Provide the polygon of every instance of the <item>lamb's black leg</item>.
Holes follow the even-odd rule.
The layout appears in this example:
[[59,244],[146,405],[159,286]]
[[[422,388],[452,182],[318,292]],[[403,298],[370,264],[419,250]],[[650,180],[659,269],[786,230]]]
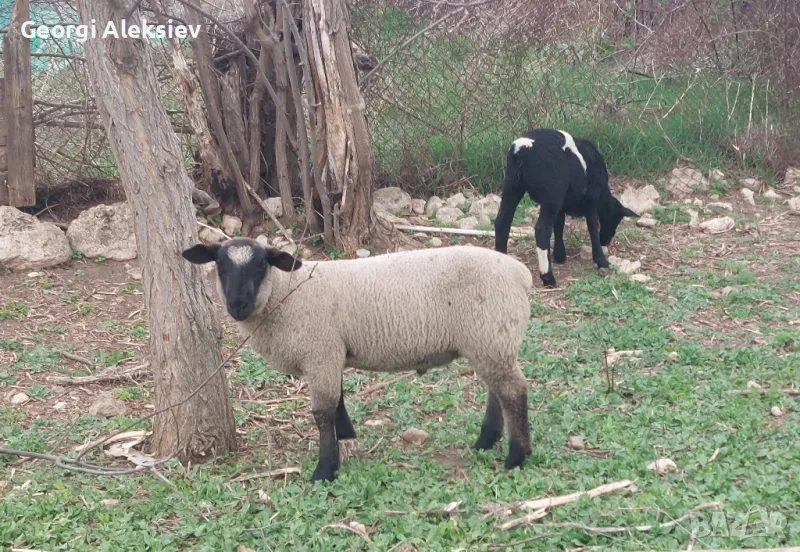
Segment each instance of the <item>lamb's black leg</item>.
[[600,224],[598,215],[594,210],[587,215],[587,227],[591,242],[593,261],[597,264],[598,268],[608,268],[609,264],[604,254],[600,239]]
[[[495,220],[495,249],[500,252],[507,253],[508,238],[516,209],[525,192],[524,188],[517,178],[511,178],[507,175],[502,192],[501,202],[499,208],[498,214]],[[507,168],[507,171],[512,169]]]
[[552,234],[554,222],[559,210],[549,205],[542,204],[540,208],[540,212],[535,227],[535,236],[540,276],[544,285],[547,287],[556,288],[556,282],[552,270],[552,265],[550,261],[550,239]]
[[564,263],[567,257],[563,238],[563,234],[565,223],[565,213],[562,211],[556,218],[554,224],[554,241],[553,260],[557,263]]
[[312,477],[313,481],[325,480],[326,481],[332,481],[339,466],[339,451],[335,428],[336,420],[336,407],[332,405],[330,407],[315,409],[312,410],[313,416],[319,432],[319,456],[318,463]]
[[336,435],[339,440],[346,439],[356,439],[356,434],[346,409],[344,401],[344,392],[342,386],[338,405],[336,409],[335,427]]
[[474,447],[479,450],[489,450],[493,448],[497,441],[501,438],[504,425],[504,419],[500,403],[497,397],[490,389],[487,394],[487,401],[485,414],[479,437]]

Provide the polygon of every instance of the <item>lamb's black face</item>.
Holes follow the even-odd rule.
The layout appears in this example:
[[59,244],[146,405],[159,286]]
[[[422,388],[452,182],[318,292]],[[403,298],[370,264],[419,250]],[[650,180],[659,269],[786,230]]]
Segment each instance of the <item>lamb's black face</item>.
[[257,241],[246,238],[237,238],[226,241],[222,244],[196,245],[183,252],[183,257],[195,264],[203,264],[212,261],[216,262],[219,288],[227,310],[231,317],[238,321],[244,321],[250,317],[257,305],[259,292],[262,284],[267,277],[270,265],[287,272],[300,268],[302,262],[287,253],[271,248],[264,248]]
[[608,246],[614,237],[618,227],[624,217],[638,217],[639,215],[622,205],[617,199],[612,197],[611,205],[600,209],[600,230],[599,235],[602,246]]

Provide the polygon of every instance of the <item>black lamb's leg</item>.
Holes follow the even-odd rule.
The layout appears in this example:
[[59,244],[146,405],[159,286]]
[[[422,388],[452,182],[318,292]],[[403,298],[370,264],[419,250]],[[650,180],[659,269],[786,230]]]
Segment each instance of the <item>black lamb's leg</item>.
[[556,218],[554,224],[554,242],[553,261],[560,264],[565,262],[567,257],[564,243],[563,234],[565,223],[565,214],[562,210]]

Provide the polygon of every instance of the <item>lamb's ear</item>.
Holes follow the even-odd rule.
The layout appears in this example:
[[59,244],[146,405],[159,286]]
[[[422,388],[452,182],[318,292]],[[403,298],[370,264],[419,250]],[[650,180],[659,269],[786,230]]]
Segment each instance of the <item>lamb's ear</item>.
[[301,261],[288,253],[275,249],[269,248],[266,254],[267,261],[270,265],[275,267],[282,271],[289,272],[299,269],[302,265]]
[[218,242],[214,244],[197,244],[183,251],[182,255],[185,259],[194,264],[204,264],[209,262],[216,261],[218,252],[221,246]]
[[640,218],[638,217],[641,215],[639,215],[630,209],[626,208],[628,207],[621,206],[621,214],[626,217]]

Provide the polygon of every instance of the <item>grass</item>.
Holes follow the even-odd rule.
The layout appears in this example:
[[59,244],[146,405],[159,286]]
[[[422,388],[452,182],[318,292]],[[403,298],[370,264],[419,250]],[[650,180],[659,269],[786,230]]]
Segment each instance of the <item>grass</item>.
[[[0,504],[0,546],[57,550],[234,550],[239,544],[252,549],[293,550],[413,550],[475,550],[536,536],[540,539],[508,550],[557,549],[591,546],[623,550],[687,548],[691,532],[703,548],[790,546],[800,544],[800,522],[794,505],[800,501],[799,401],[776,390],[800,381],[800,330],[785,322],[800,317],[798,303],[786,300],[798,285],[796,263],[785,264],[785,277],[769,280],[758,277],[746,259],[721,259],[706,270],[682,265],[657,294],[619,275],[601,277],[591,269],[564,289],[562,309],[543,307],[547,294],[533,293],[531,321],[519,357],[528,380],[534,452],[526,469],[507,472],[502,466],[507,441],[488,453],[471,450],[479,429],[485,396],[467,364],[398,381],[364,400],[355,391],[373,379],[360,372],[345,376],[347,403],[366,455],[345,463],[333,484],[311,484],[308,479],[317,456],[312,420],[303,401],[288,401],[266,412],[257,404],[235,402],[244,450],[210,464],[186,469],[170,461],[163,469],[180,493],[149,476],[104,478],[67,474],[43,463],[28,462],[24,470],[4,471],[5,495]],[[75,422],[40,417],[24,419],[18,410],[0,407],[0,436],[5,446],[45,452],[62,439],[71,448],[125,423],[80,415]],[[501,531],[478,510],[483,505],[586,489],[621,479],[635,479],[637,488],[561,507],[529,528]],[[283,397],[292,379],[272,371],[259,356],[244,348],[231,385],[265,390],[265,397]],[[674,528],[617,535],[600,535],[553,525],[569,521],[592,526],[651,524],[676,518],[698,504],[720,500],[723,510],[703,512]],[[726,311],[758,329],[764,339],[737,338],[737,325],[714,333],[695,319],[724,320]],[[302,468],[301,476],[236,482],[237,475],[296,465]],[[602,367],[606,349],[641,349],[638,361],[621,360],[609,370]],[[409,426],[426,430],[431,436],[421,447],[406,446],[397,438]],[[680,472],[659,477],[646,467],[657,458],[671,458]],[[153,401],[141,388],[128,386],[112,391],[122,401]],[[455,500],[466,513],[460,516],[422,515],[414,511],[442,508]],[[595,456],[567,449],[565,442],[576,434],[601,453]],[[370,540],[330,525],[356,521],[368,528]],[[35,354],[18,341],[4,340],[1,347],[21,357]],[[123,351],[97,351],[96,361],[108,364],[126,357]],[[768,389],[764,395],[745,396],[731,392],[745,389],[751,380]],[[41,386],[27,386],[29,397],[43,398],[53,391]],[[769,414],[773,404],[787,412],[782,419]],[[375,426],[364,422],[387,417],[392,423]],[[0,467],[9,468],[10,458],[0,456]],[[0,382],[16,373],[0,371]],[[410,513],[388,516],[387,509]],[[251,414],[267,415],[268,423]]]

